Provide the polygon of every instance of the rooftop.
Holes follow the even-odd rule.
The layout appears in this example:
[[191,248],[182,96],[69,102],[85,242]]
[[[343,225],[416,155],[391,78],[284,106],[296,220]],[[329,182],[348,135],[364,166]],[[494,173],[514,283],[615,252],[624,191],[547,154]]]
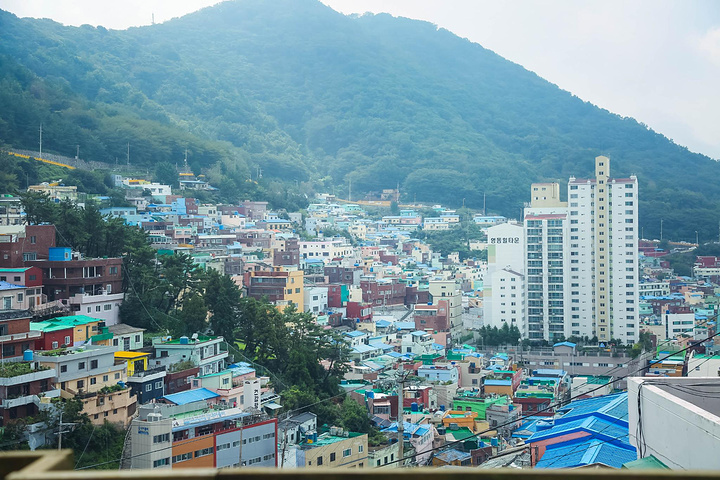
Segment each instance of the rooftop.
[[205,388],[199,388],[177,393],[166,395],[162,398],[177,405],[183,405],[194,402],[219,397],[219,395]]

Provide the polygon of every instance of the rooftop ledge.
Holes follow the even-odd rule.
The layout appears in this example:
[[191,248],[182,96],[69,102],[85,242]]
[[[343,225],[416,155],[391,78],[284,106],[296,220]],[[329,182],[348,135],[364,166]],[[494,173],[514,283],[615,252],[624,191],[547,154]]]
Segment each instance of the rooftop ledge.
[[582,469],[554,470],[550,469],[535,470],[464,468],[409,468],[405,469],[381,468],[332,469],[306,468],[299,469],[247,468],[215,469],[214,468],[133,470],[73,470],[74,460],[72,451],[39,450],[35,451],[20,451],[0,452],[0,479],[15,480],[76,480],[147,479],[250,480],[308,480],[371,479],[382,478],[398,480],[465,480],[482,477],[493,480],[607,480],[611,476],[620,480],[671,480],[679,477],[691,480],[720,480],[720,472],[637,470],[619,470],[593,467]]

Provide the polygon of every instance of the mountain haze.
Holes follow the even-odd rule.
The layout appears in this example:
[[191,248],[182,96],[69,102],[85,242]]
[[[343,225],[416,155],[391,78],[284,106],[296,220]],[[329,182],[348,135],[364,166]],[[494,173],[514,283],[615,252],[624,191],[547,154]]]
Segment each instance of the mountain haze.
[[37,144],[37,125],[43,121],[46,149],[72,155],[79,143],[86,159],[113,162],[116,157],[124,158],[127,143],[132,144],[133,162],[148,165],[164,160],[179,163],[188,147],[191,164],[234,195],[253,195],[245,180],[262,169],[263,182],[277,181],[293,189],[296,181],[316,190],[332,190],[345,197],[350,184],[355,199],[363,192],[399,186],[405,198],[481,208],[486,193],[488,210],[516,217],[529,197],[529,183],[591,175],[596,154],[611,156],[613,176],[639,175],[641,219],[647,237],[658,237],[661,217],[666,237],[692,240],[697,229],[704,240],[717,235],[720,187],[709,181],[720,173],[717,162],[679,146],[631,118],[624,118],[589,104],[502,57],[429,23],[382,15],[345,16],[313,0],[229,1],[163,24],[120,31],[89,27],[66,27],[48,20],[21,19],[0,10],[0,141],[12,146],[32,148]]

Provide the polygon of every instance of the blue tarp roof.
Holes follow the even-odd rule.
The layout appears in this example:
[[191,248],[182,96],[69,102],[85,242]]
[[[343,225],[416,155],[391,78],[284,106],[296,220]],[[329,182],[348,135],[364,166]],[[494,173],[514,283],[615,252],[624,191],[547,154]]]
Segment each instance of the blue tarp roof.
[[205,400],[218,397],[219,395],[205,388],[198,388],[200,389],[195,389],[177,393],[164,396],[163,398],[177,405],[184,405],[192,402]]

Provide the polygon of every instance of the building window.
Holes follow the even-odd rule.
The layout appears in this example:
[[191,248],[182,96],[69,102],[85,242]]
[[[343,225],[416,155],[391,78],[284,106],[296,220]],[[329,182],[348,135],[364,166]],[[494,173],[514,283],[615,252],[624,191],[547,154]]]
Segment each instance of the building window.
[[79,362],[78,365],[78,370],[84,370],[86,365],[85,362]]
[[90,365],[90,369],[97,369],[98,367],[98,360],[91,360]]
[[343,450],[343,458],[345,458],[352,455],[352,449],[351,448]]
[[91,379],[90,377],[90,385],[95,385],[96,383],[96,377],[92,377]]
[[112,309],[112,305],[110,304],[106,304],[102,306],[105,311],[108,311]]
[[62,373],[66,373],[67,371],[67,365],[61,365],[60,368],[60,372]]
[[80,389],[84,388],[84,380],[78,380],[77,383],[77,388]]
[[53,341],[55,342],[52,342],[51,347],[53,349],[57,349],[59,346],[57,341]]
[[322,456],[318,456],[316,460],[316,465],[320,466],[321,465],[323,464],[323,458]]
[[153,468],[156,468],[169,465],[170,463],[170,459],[168,458],[163,458],[165,459],[160,459],[153,461]]
[[149,383],[145,385],[145,390],[146,392],[150,392],[152,389],[152,383]]
[[70,336],[65,336],[65,340],[64,345],[68,345],[68,347],[71,343]]

